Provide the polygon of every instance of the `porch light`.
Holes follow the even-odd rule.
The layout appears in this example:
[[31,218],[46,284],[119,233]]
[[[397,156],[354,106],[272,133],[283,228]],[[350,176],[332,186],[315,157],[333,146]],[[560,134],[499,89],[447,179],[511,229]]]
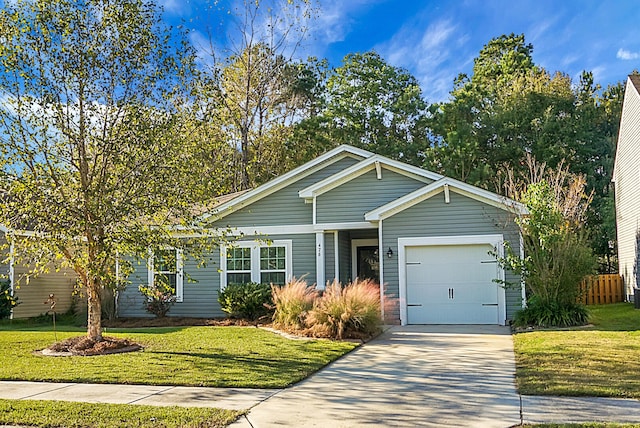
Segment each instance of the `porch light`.
[[388,250],[387,252],[387,254],[386,252],[388,258],[392,258],[393,254],[393,251],[390,246]]

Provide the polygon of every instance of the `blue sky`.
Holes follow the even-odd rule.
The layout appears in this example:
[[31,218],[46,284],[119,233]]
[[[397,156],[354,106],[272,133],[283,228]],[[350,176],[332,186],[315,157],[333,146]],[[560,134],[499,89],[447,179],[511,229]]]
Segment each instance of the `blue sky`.
[[[593,71],[596,82],[604,86],[624,80],[633,69],[640,69],[640,0],[419,0],[319,0],[319,16],[311,23],[309,36],[297,53],[301,57],[312,55],[328,59],[332,66],[339,66],[347,53],[375,50],[393,65],[406,68],[418,79],[429,102],[446,101],[454,78],[461,72],[470,73],[473,63],[473,59],[491,38],[510,33],[525,34],[527,42],[534,45],[533,55],[535,63],[551,71],[562,71],[577,79],[582,70]],[[192,40],[198,42],[206,39],[212,28],[222,28],[226,19],[219,2],[203,0],[161,0],[167,21],[173,25],[181,21],[192,30]]]

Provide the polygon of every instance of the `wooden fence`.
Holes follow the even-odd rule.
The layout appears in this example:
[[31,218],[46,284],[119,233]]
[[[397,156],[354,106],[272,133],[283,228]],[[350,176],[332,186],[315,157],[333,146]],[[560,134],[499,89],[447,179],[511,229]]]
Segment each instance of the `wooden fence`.
[[617,274],[605,274],[603,275],[597,275],[590,277],[583,282],[582,287],[587,290],[581,302],[587,305],[604,304],[623,302],[625,300],[624,285],[622,277]]

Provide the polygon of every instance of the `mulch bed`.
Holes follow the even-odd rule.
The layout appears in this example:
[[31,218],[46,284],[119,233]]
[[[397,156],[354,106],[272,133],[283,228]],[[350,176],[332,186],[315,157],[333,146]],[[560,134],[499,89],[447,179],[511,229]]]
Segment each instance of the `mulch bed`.
[[164,317],[160,318],[120,318],[112,320],[104,320],[102,323],[103,327],[112,328],[133,328],[156,327],[173,327],[196,326],[254,326],[270,324],[270,319],[267,323],[263,320],[251,321],[243,319],[215,318],[216,319],[202,318],[178,317]]
[[70,338],[54,344],[42,351],[43,355],[54,356],[87,356],[102,355],[137,351],[143,348],[140,345],[127,339],[104,336],[102,341],[95,341],[85,336],[79,336]]

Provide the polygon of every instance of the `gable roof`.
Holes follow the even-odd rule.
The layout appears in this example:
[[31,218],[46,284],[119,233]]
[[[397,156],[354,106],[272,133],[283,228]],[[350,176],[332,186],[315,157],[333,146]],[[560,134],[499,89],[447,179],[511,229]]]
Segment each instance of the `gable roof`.
[[404,196],[366,213],[365,220],[370,221],[378,221],[386,219],[444,191],[447,199],[449,190],[498,208],[508,211],[520,214],[525,214],[529,212],[523,204],[502,196],[448,177],[444,177],[432,183]]
[[264,198],[296,181],[309,175],[331,164],[347,157],[355,158],[359,160],[374,156],[371,152],[348,145],[341,145],[298,167],[268,182],[216,206],[209,212],[200,217],[200,222],[211,222],[224,217],[240,209],[245,206]]
[[373,155],[346,169],[338,173],[328,177],[300,191],[299,194],[300,198],[310,199],[327,192],[349,181],[362,175],[371,170],[381,168],[381,165],[385,165],[389,169],[406,176],[421,180],[437,180],[442,178],[442,175],[378,155]]

